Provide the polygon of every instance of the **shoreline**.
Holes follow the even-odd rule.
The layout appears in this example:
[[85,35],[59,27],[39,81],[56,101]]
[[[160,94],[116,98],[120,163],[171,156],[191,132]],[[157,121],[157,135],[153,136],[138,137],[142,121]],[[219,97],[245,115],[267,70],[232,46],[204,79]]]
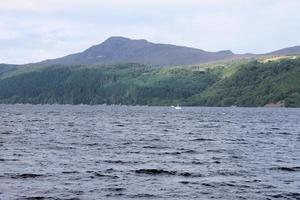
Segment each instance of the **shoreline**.
[[[0,106],[14,106],[12,105],[23,106],[99,106],[118,107],[161,107],[172,108],[171,105],[137,105],[117,104],[40,104],[20,103],[14,103],[16,104],[10,103],[0,103]],[[233,109],[246,108],[264,108],[269,109],[273,108],[280,109],[300,109],[300,107],[295,107],[275,106],[257,106],[253,107],[241,106],[223,106],[225,107],[219,106],[187,106],[178,104],[183,108],[229,108]]]

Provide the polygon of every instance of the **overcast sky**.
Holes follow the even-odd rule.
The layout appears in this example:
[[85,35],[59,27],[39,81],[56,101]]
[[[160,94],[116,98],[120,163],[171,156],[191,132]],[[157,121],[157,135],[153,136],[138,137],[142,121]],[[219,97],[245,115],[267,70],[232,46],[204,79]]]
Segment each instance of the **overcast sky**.
[[194,47],[210,51],[216,51],[229,49],[236,53],[243,53],[247,52],[258,53],[266,52],[285,47],[300,45],[300,0],[107,0],[0,0],[0,63],[23,63],[34,62],[49,58],[54,58],[81,51],[92,45],[101,43],[109,36],[123,36],[135,39],[146,39],[152,42],[174,44]]

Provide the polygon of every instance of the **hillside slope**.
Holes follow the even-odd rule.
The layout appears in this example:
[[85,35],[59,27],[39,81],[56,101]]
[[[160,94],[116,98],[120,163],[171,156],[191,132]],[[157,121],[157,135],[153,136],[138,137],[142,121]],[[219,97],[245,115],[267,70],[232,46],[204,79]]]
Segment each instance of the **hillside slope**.
[[295,47],[291,47],[285,48],[271,52],[266,54],[267,55],[287,55],[300,54],[300,46],[293,46]]
[[[136,63],[157,67],[182,66],[224,61],[259,58],[278,56],[293,55],[300,54],[300,46],[296,46],[282,49],[267,53],[261,54],[246,53],[244,54],[235,54],[229,50],[225,50],[214,52],[210,52],[199,49],[187,47],[168,44],[161,44],[149,42],[143,39],[137,40],[121,37],[110,37],[102,43],[91,47],[81,52],[54,59],[50,59],[40,62],[21,65],[19,66],[23,68],[44,67],[55,65],[67,66],[88,65],[109,65],[113,64]],[[0,64],[0,73],[2,68]],[[26,69],[21,70],[26,72]]]
[[3,74],[13,71],[17,69],[17,65],[12,65],[4,64],[0,64],[0,76]]
[[217,66],[203,70],[196,67],[156,68],[138,64],[128,64],[104,66],[52,67],[47,67],[34,71],[19,74],[6,78],[0,79],[0,103],[29,103],[38,104],[42,103],[79,104],[116,104],[139,105],[170,105],[174,104],[200,106],[262,106],[271,103],[284,102],[285,106],[294,107],[300,107],[300,59],[288,59],[263,63],[256,61],[250,61],[245,64],[239,64],[240,62]]
[[168,105],[175,103],[183,102],[194,94],[200,92],[218,80],[217,75],[209,72],[195,72],[185,69],[154,69],[143,65],[135,64],[128,64],[124,65],[104,66],[93,68],[74,68],[50,67],[40,71],[35,71],[18,75],[8,78],[0,80],[0,103],[30,103],[37,104],[42,103],[85,104],[125,104],[134,105],[138,104],[142,105]]
[[51,60],[47,60],[36,64],[41,65],[52,65],[56,64],[63,65],[98,64],[116,64],[132,62],[154,66],[171,66],[182,65],[197,64],[207,62],[234,58],[235,55],[230,51],[208,52],[198,49],[179,46],[166,44],[157,44],[149,42],[145,40],[134,40],[122,37],[112,37],[98,45],[93,46],[82,52]]
[[286,106],[293,107],[300,107],[300,59],[287,59],[289,60],[284,60],[264,63],[253,61],[245,65],[241,65],[237,71],[232,75],[220,81],[208,88],[203,92],[192,97],[190,101],[192,105],[217,106],[233,106],[231,105],[252,107],[255,106],[263,106],[272,103],[284,102]]

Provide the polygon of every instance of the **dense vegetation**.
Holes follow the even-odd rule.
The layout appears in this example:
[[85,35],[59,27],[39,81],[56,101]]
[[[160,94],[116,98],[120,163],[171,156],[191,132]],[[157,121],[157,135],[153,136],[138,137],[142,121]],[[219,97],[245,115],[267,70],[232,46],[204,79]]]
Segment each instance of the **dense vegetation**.
[[284,102],[286,106],[293,107],[300,107],[300,59],[289,59],[280,61],[263,63],[256,61],[252,61],[245,65],[241,65],[237,71],[231,76],[227,77],[210,87],[202,93],[193,96],[191,103],[193,105],[218,106],[232,106],[230,105],[254,107],[255,106],[263,106],[269,103]]
[[233,105],[242,106],[263,106],[269,103],[282,101],[287,106],[300,107],[300,59],[288,59],[286,60],[263,63],[256,61],[238,62],[234,64],[224,65],[218,65],[206,68],[192,67],[163,68],[159,69],[137,64],[124,64],[108,66],[92,66],[62,67],[56,66],[39,68],[35,70],[26,71],[9,76],[7,75],[0,79],[0,103],[25,103],[42,104],[46,103],[79,104],[118,104],[141,105],[170,105],[178,104],[185,105],[218,106],[229,106]]
[[124,65],[120,65],[96,67],[91,68],[77,67],[68,68],[64,67],[50,67],[42,70],[25,73],[0,80],[0,98],[2,103],[53,103],[76,104],[127,104],[134,105],[138,104],[149,105],[167,105],[184,102],[194,94],[199,93],[218,80],[218,76],[211,72],[193,71],[182,68],[176,68],[172,69],[168,68],[154,69],[143,65],[135,64],[128,64]]

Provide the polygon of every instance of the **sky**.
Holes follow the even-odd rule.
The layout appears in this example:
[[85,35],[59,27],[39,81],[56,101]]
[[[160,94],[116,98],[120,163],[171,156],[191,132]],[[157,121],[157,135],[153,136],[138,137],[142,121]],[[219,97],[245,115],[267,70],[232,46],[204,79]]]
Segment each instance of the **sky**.
[[262,53],[292,46],[300,45],[300,0],[108,0],[0,0],[0,63],[20,64],[39,61],[51,58],[55,58],[74,53],[80,52],[93,45],[101,43],[110,36],[122,36],[134,39],[144,39],[157,43],[166,43],[193,47],[209,51],[216,51],[229,49],[236,53]]

